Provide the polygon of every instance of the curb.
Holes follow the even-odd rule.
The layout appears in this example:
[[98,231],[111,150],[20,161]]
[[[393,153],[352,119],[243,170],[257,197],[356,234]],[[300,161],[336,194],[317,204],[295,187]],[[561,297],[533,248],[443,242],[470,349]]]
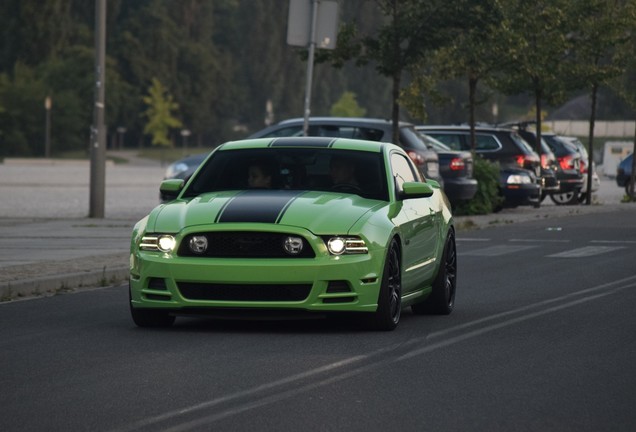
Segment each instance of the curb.
[[36,278],[6,282],[0,283],[0,302],[14,300],[22,298],[50,295],[54,295],[59,293],[73,291],[76,289],[84,287],[102,287],[111,286],[127,280],[129,276],[129,267],[108,268],[98,271],[91,271],[51,276],[44,276]]

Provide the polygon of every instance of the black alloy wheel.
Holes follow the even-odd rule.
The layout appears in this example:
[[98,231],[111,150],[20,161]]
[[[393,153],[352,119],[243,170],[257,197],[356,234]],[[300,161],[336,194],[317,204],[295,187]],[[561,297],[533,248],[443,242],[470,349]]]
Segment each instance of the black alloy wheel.
[[451,230],[447,236],[443,254],[443,259],[435,279],[432,285],[432,293],[423,302],[415,304],[411,306],[412,310],[415,314],[426,314],[447,315],[451,313],[454,307],[456,290],[457,276],[457,258],[454,232]]
[[393,239],[390,245],[385,263],[380,291],[378,301],[378,307],[376,312],[372,315],[370,323],[373,329],[387,331],[394,330],[397,326],[399,322],[401,314],[401,267],[399,249],[397,240]]

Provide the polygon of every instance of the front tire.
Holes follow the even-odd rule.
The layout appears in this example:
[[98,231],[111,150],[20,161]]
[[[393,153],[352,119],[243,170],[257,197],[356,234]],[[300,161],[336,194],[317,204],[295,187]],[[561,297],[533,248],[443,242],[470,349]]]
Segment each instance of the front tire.
[[432,285],[432,293],[423,302],[415,304],[410,307],[415,314],[425,314],[448,315],[453,311],[455,301],[457,270],[457,258],[454,232],[450,231],[447,237],[443,253],[443,259],[435,279]]
[[401,314],[401,267],[399,249],[397,240],[393,239],[390,245],[384,267],[381,286],[378,301],[378,306],[377,310],[370,318],[370,324],[373,329],[377,330],[390,331],[395,329],[399,322]]
[[129,286],[129,299],[130,311],[133,322],[139,327],[171,327],[175,320],[175,316],[171,315],[166,311],[159,309],[149,309],[135,308],[132,306],[131,295]]

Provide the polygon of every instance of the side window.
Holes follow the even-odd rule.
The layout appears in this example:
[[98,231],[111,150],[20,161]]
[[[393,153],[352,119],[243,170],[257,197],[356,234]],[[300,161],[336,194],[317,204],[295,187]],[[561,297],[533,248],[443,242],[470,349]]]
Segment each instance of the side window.
[[434,138],[441,142],[449,147],[454,150],[462,150],[462,141],[460,136],[458,135],[447,134],[431,132],[426,131],[425,133],[429,136]]
[[361,127],[355,129],[355,133],[352,136],[352,138],[373,141],[380,141],[383,139],[384,133],[381,129],[377,129],[365,128]]
[[391,155],[391,170],[397,191],[401,193],[403,182],[409,182],[420,181],[420,180],[412,166],[411,162],[407,158],[400,154],[395,153]]
[[328,137],[342,137],[341,132],[339,127],[337,126],[325,125],[321,125],[316,127],[318,132],[309,134],[313,136]]
[[287,127],[273,131],[263,137],[285,137],[302,136],[303,133],[302,126],[291,126]]
[[495,137],[491,135],[484,135],[476,134],[476,151],[493,151],[500,150],[501,146]]

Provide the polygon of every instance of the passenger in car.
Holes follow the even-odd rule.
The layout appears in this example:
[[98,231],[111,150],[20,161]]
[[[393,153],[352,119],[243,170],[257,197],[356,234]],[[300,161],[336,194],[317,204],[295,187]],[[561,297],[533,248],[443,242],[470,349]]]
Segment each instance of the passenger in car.
[[275,169],[273,164],[263,161],[254,160],[249,163],[247,180],[249,188],[262,189],[268,189],[273,187],[275,174]]
[[343,185],[358,186],[358,180],[356,179],[355,164],[353,161],[343,157],[333,157],[330,162],[330,174],[333,186]]

